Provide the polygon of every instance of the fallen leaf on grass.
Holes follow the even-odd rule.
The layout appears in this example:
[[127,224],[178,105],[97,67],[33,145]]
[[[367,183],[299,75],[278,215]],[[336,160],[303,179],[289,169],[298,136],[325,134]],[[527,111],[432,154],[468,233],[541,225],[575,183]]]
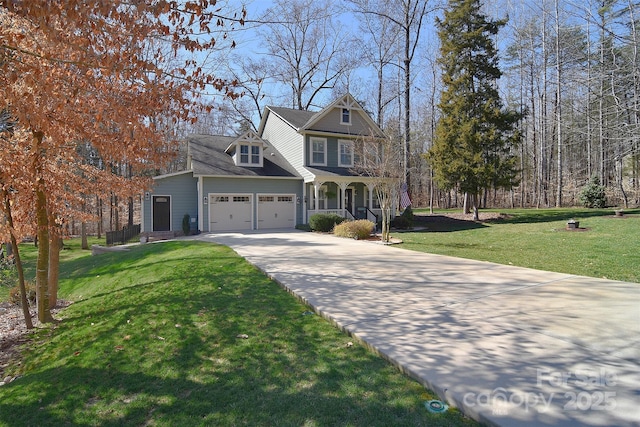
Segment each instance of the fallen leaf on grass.
[[236,336],[236,338],[247,339],[250,337],[246,334],[240,334]]
[[117,345],[116,347],[115,345],[115,350],[116,352],[124,350],[124,347],[121,345]]

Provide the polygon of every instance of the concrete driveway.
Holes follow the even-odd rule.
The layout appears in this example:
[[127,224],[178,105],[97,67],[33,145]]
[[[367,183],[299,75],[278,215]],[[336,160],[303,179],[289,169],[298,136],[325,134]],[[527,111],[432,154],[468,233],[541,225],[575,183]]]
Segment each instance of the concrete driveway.
[[209,234],[199,238],[229,246],[316,310],[365,343],[472,418],[500,426],[548,425],[559,426],[640,426],[640,284],[611,281],[528,269],[416,252],[369,242],[345,239],[327,235],[289,230],[272,232]]

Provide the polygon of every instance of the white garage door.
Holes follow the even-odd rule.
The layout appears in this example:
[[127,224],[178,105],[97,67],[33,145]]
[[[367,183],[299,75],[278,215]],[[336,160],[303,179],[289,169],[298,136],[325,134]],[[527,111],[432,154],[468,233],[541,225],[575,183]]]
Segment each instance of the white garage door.
[[295,227],[295,195],[277,194],[258,194],[258,207],[257,211],[258,221],[258,229],[279,228],[291,228]]
[[209,215],[210,225],[209,229],[212,231],[227,231],[252,230],[252,195],[248,194],[209,194]]

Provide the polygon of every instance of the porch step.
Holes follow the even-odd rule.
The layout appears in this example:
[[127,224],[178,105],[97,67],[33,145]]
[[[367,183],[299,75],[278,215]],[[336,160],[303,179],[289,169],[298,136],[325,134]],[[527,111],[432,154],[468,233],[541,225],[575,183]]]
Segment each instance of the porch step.
[[146,237],[148,242],[162,240],[167,240],[172,239],[176,237],[176,233],[173,231],[153,231],[155,232],[151,232],[143,233],[140,235]]

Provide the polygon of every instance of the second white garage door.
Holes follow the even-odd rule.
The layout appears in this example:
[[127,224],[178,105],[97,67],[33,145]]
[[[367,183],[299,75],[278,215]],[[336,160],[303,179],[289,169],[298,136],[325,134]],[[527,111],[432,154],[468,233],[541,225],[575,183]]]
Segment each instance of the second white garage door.
[[280,228],[291,228],[295,227],[295,195],[277,194],[259,194],[257,197],[258,201],[257,214],[258,220],[257,229]]
[[253,208],[252,199],[252,195],[248,194],[209,194],[209,209],[210,231],[227,231],[252,230],[252,214]]

